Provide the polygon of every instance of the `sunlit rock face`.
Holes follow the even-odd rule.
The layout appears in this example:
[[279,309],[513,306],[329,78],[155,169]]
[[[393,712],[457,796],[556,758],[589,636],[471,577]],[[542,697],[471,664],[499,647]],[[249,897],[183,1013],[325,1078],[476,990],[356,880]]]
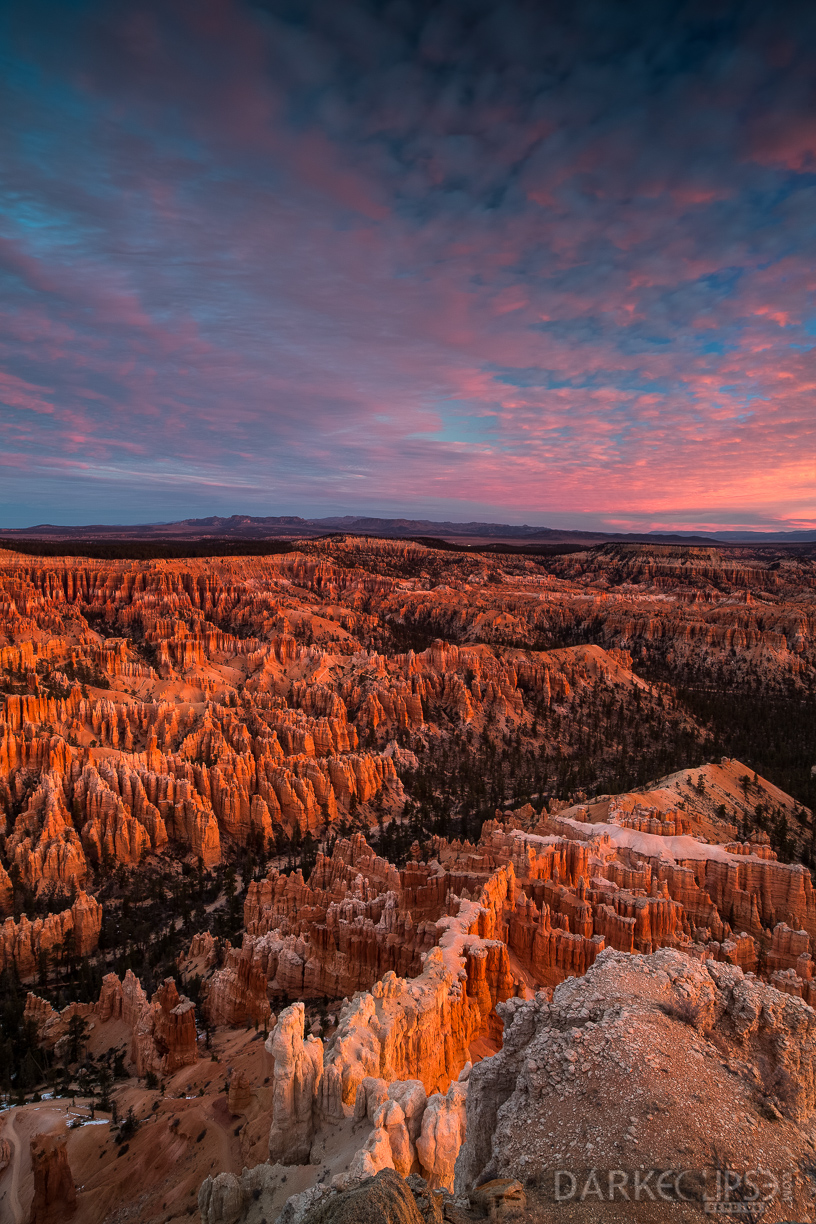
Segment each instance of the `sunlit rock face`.
[[[741,761],[704,751],[710,735],[659,674],[683,681],[696,666],[730,685],[747,677],[806,701],[813,666],[812,575],[798,562],[773,570],[760,556],[605,549],[539,561],[442,553],[409,543],[342,538],[274,557],[159,563],[0,559],[6,699],[0,711],[0,799],[6,818],[0,853],[0,967],[21,978],[25,1030],[61,1064],[81,1045],[119,1070],[114,1092],[143,1093],[144,1114],[121,1159],[98,1138],[106,1204],[116,1203],[121,1170],[141,1170],[144,1224],[167,1215],[171,1180],[210,1224],[295,1224],[312,1212],[340,1209],[368,1178],[402,1179],[422,1220],[473,1197],[473,1212],[532,1209],[557,1152],[576,1151],[592,1093],[614,1097],[633,1031],[650,1057],[630,1084],[654,1090],[664,1054],[681,1113],[693,1113],[692,1073],[720,1041],[735,1084],[716,1071],[718,1102],[752,1121],[734,1140],[734,1153],[779,1141],[798,1154],[812,1108],[809,1012],[816,999],[816,900],[806,860],[812,837],[812,814]],[[168,903],[142,941],[172,948],[159,969],[110,971],[111,942],[142,886]],[[632,1106],[625,1117],[598,1115],[612,1145],[655,1123]],[[171,891],[210,879],[213,894],[170,914]],[[99,973],[81,1001],[59,1001],[55,980]],[[525,1103],[542,1097],[556,1120],[551,1126],[522,1125]],[[80,1224],[102,1210],[83,1184],[76,1192]],[[567,1039],[567,1020],[579,1006],[591,1036]],[[692,1150],[704,1138],[700,1118],[687,1128]],[[52,1181],[69,1193],[57,1152]],[[69,1129],[66,1160],[81,1149]],[[627,991],[625,1026],[614,1019]]]
[[[681,671],[690,659],[735,678],[750,670],[773,687],[804,684],[814,663],[813,618],[800,598],[813,584],[807,561],[775,567],[770,560],[713,549],[641,549],[616,546],[550,559],[547,568],[521,557],[488,562],[398,541],[343,541],[304,545],[304,551],[273,557],[151,563],[0,557],[0,595],[4,608],[0,660],[12,682],[0,718],[3,803],[12,816],[2,870],[12,867],[36,894],[70,894],[112,863],[131,867],[171,847],[210,867],[243,845],[269,845],[276,836],[321,837],[353,816],[371,825],[400,814],[406,797],[400,776],[418,765],[407,746],[414,736],[440,746],[456,731],[476,745],[480,737],[540,734],[555,704],[563,735],[591,693],[617,686],[648,706],[656,697],[631,668],[659,663]],[[400,651],[391,628],[430,641],[426,649]],[[595,644],[543,650],[548,640],[586,636],[590,624]],[[0,905],[9,908],[8,885],[0,875]]]

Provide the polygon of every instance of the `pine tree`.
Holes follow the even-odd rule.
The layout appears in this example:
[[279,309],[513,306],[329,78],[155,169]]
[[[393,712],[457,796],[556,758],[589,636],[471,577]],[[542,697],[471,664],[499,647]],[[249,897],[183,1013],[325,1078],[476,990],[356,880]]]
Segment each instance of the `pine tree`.
[[69,1019],[67,1032],[68,1042],[69,1062],[74,1063],[78,1062],[84,1050],[84,1046],[88,1033],[86,1021],[75,1011]]

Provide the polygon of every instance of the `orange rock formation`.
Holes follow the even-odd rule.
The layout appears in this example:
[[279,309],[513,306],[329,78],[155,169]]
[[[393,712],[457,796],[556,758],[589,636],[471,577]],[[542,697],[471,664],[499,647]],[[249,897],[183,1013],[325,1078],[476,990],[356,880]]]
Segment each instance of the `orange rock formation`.
[[[276,864],[246,889],[243,937],[231,946],[201,928],[179,964],[180,979],[200,973],[204,1017],[210,1027],[263,1025],[269,1086],[232,1073],[223,1110],[253,1126],[266,1108],[271,1160],[319,1163],[331,1128],[360,1128],[349,1176],[362,1177],[388,1167],[449,1189],[492,1062],[516,1016],[537,1016],[575,989],[575,979],[609,982],[610,964],[682,966],[729,1025],[725,985],[772,1002],[781,1023],[762,1032],[774,1041],[798,1025],[809,1052],[812,1036],[801,1009],[815,1001],[816,896],[806,867],[778,860],[755,818],[761,807],[789,823],[794,851],[809,841],[812,815],[737,761],[710,762],[624,795],[558,798],[495,814],[476,841],[430,837],[398,868],[369,846],[364,830],[394,831],[422,801],[423,769],[440,762],[452,742],[513,759],[524,747],[573,761],[609,745],[591,745],[597,711],[643,707],[645,729],[659,741],[669,697],[637,674],[641,665],[715,668],[723,683],[752,674],[778,692],[805,691],[815,662],[812,565],[793,556],[779,565],[744,550],[611,546],[547,560],[443,553],[416,544],[345,539],[309,543],[289,555],[168,562],[118,562],[6,556],[0,562],[2,703],[0,707],[0,963],[25,979],[98,947],[103,912],[94,894],[119,866],[135,871],[164,857],[186,861],[185,871],[276,855]],[[132,1070],[172,1076],[197,1058],[195,1008],[168,978],[150,998],[131,971],[105,976],[98,1001],[57,1010],[31,992],[24,1012],[43,1044],[62,1052],[70,1016],[125,1025]],[[212,1224],[251,1207],[273,1176],[241,1165],[202,1186],[202,1219]],[[42,1212],[71,1197],[62,1156],[42,1147]],[[286,853],[300,838],[318,850],[312,872],[286,871]],[[512,1134],[495,1149],[475,1136],[480,1176],[505,1151],[520,1160]],[[306,1024],[306,1002],[334,999],[332,1023]],[[808,1060],[794,1113],[813,1109]],[[467,779],[439,766],[447,803]],[[528,1082],[508,1054],[508,1097]],[[675,725],[704,737],[689,715],[674,709]]]
[[56,1224],[69,1218],[76,1208],[76,1190],[68,1160],[64,1135],[38,1134],[32,1137],[30,1144],[31,1163],[34,1180],[34,1193],[30,1215],[30,1224]]
[[44,957],[50,965],[58,964],[65,956],[85,956],[96,949],[102,921],[102,906],[93,898],[80,891],[72,907],[31,921],[24,915],[16,922],[9,916],[0,927],[0,969],[13,965],[21,978],[31,977],[38,969]]

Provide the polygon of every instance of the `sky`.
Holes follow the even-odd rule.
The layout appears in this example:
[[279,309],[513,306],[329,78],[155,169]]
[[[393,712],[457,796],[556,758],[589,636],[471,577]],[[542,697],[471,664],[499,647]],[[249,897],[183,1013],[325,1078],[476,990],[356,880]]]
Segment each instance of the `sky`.
[[816,6],[809,2],[452,0],[120,0],[6,0],[0,15],[0,524],[152,522],[213,514],[375,514],[623,530],[816,528]]

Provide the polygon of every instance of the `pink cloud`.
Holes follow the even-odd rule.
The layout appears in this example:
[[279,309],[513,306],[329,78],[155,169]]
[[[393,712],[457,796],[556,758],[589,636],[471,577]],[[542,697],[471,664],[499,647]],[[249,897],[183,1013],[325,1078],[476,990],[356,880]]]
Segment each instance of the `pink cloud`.
[[31,384],[22,379],[0,369],[0,402],[12,407],[47,415],[53,414],[54,408],[53,403],[45,399],[44,395],[53,395],[53,390]]

